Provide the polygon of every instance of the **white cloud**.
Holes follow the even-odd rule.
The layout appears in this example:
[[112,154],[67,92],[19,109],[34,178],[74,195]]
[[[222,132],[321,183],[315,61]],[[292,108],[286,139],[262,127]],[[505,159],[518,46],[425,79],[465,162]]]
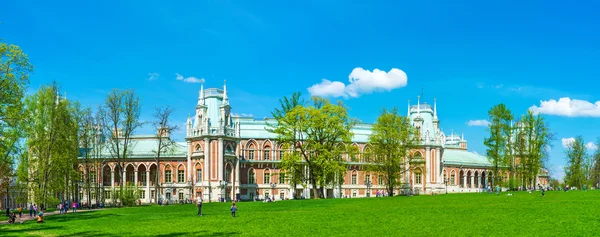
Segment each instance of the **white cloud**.
[[148,80],[151,81],[158,79],[160,76],[160,74],[156,73],[148,73]]
[[586,148],[590,150],[597,150],[598,148],[598,146],[592,142],[588,142],[587,144],[586,142]]
[[545,150],[546,152],[550,152],[552,149],[553,148],[549,145],[546,145]]
[[572,117],[600,117],[600,100],[593,103],[584,100],[572,99],[568,97],[563,97],[557,101],[553,99],[546,101],[540,101],[540,106],[532,106],[528,109],[537,114],[538,113],[553,115]]
[[489,126],[490,124],[490,122],[486,120],[470,120],[467,122],[468,126]]
[[382,71],[378,69],[374,69],[372,72],[359,67],[353,69],[349,76],[349,85],[339,81],[331,81],[323,78],[320,84],[315,84],[308,88],[309,93],[314,96],[333,97],[352,97],[356,98],[363,94],[367,94],[378,91],[390,91],[394,89],[405,87],[407,84],[407,77],[406,73],[399,69],[393,68],[388,72]]
[[191,76],[193,77],[185,77],[178,73],[174,73],[176,74],[176,79],[182,81],[186,82],[187,83],[203,83],[205,81],[204,78],[202,78],[198,79],[198,78]]
[[574,141],[575,143],[575,138],[571,137],[569,138],[563,138],[561,139],[562,145],[564,148],[568,148]]
[[232,116],[235,117],[253,117],[253,114],[249,114],[241,113],[242,114],[233,113]]

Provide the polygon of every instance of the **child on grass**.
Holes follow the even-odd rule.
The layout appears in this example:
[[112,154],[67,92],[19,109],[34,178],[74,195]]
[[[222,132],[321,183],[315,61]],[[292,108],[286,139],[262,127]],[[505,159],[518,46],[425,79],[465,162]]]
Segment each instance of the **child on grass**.
[[236,215],[237,208],[235,202],[233,202],[231,207],[230,209],[232,217],[235,217]]

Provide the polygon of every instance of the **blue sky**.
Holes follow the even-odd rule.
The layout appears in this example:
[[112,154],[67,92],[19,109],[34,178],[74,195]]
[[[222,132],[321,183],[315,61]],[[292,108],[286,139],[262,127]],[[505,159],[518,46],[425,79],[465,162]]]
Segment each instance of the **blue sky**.
[[[278,104],[278,98],[299,91],[309,95],[308,89],[326,80],[337,82],[337,87],[320,87],[317,93],[340,96],[349,107],[352,115],[368,123],[374,122],[381,107],[396,107],[405,112],[408,99],[414,103],[423,90],[423,100],[431,103],[437,97],[438,112],[444,132],[464,132],[470,150],[485,154],[484,137],[488,135],[484,126],[468,126],[469,120],[486,120],[489,107],[503,102],[519,116],[532,106],[547,114],[552,131],[557,135],[550,152],[549,167],[554,177],[563,177],[564,140],[581,134],[588,143],[599,136],[600,99],[598,95],[600,68],[600,18],[597,13],[600,3],[592,1],[526,1],[303,1],[294,5],[284,1],[78,1],[49,2],[45,1],[7,0],[0,10],[0,37],[5,42],[17,44],[28,54],[36,72],[31,78],[31,91],[56,79],[69,97],[92,107],[98,106],[111,88],[133,88],[142,97],[144,119],[149,121],[154,107],[168,105],[176,107],[175,122],[183,124],[188,114],[194,112],[199,84],[177,80],[176,72],[184,78],[205,78],[207,87],[221,87],[226,78],[231,102],[235,113],[266,117]],[[357,71],[356,82],[350,84],[349,76],[356,67]],[[385,74],[394,68],[404,73]],[[359,92],[350,97],[349,88]],[[143,128],[140,133],[152,132],[150,128]],[[374,74],[375,68],[383,72]]]

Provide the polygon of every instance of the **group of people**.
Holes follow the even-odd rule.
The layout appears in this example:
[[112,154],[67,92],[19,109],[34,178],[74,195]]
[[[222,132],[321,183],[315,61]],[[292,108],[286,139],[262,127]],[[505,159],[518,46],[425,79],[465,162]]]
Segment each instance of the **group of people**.
[[[69,208],[69,204],[67,200],[66,202],[58,204],[57,207],[57,209],[59,209],[61,215],[67,213]],[[75,213],[77,208],[79,207],[79,203],[75,202],[72,202],[71,205],[73,214],[74,213]]]
[[[202,216],[202,206],[203,200],[200,195],[196,198],[196,202],[198,210],[197,216]],[[232,217],[236,217],[236,213],[238,209],[235,202],[232,202],[232,204],[230,208],[231,215]]]

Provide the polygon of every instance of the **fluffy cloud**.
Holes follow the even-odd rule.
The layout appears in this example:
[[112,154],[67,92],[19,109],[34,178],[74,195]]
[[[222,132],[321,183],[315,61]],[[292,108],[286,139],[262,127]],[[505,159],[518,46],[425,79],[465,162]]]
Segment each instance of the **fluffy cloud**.
[[182,81],[186,82],[187,83],[203,83],[205,81],[204,78],[200,78],[200,79],[197,78],[192,76],[190,77],[185,77],[178,73],[174,73],[176,74],[176,79]]
[[331,81],[323,78],[320,84],[315,84],[308,88],[309,93],[314,96],[333,97],[351,97],[356,98],[363,94],[367,94],[378,91],[388,91],[407,86],[407,74],[400,69],[394,68],[387,72],[376,69],[371,71],[358,67],[353,69],[349,76],[349,85],[339,81]]
[[598,148],[598,146],[592,142],[588,142],[587,144],[586,142],[586,148],[590,150],[597,150]]
[[156,73],[149,73],[148,76],[148,80],[151,81],[155,80],[159,78],[160,74]]
[[545,114],[572,117],[600,117],[600,100],[593,103],[583,100],[571,99],[567,97],[563,97],[557,101],[553,99],[546,101],[540,101],[540,107],[534,105],[529,108],[532,112]]
[[467,122],[468,126],[489,126],[490,122],[486,120],[470,120]]
[[564,148],[568,148],[575,140],[575,138],[571,137],[569,138],[563,138],[561,139],[562,145]]

